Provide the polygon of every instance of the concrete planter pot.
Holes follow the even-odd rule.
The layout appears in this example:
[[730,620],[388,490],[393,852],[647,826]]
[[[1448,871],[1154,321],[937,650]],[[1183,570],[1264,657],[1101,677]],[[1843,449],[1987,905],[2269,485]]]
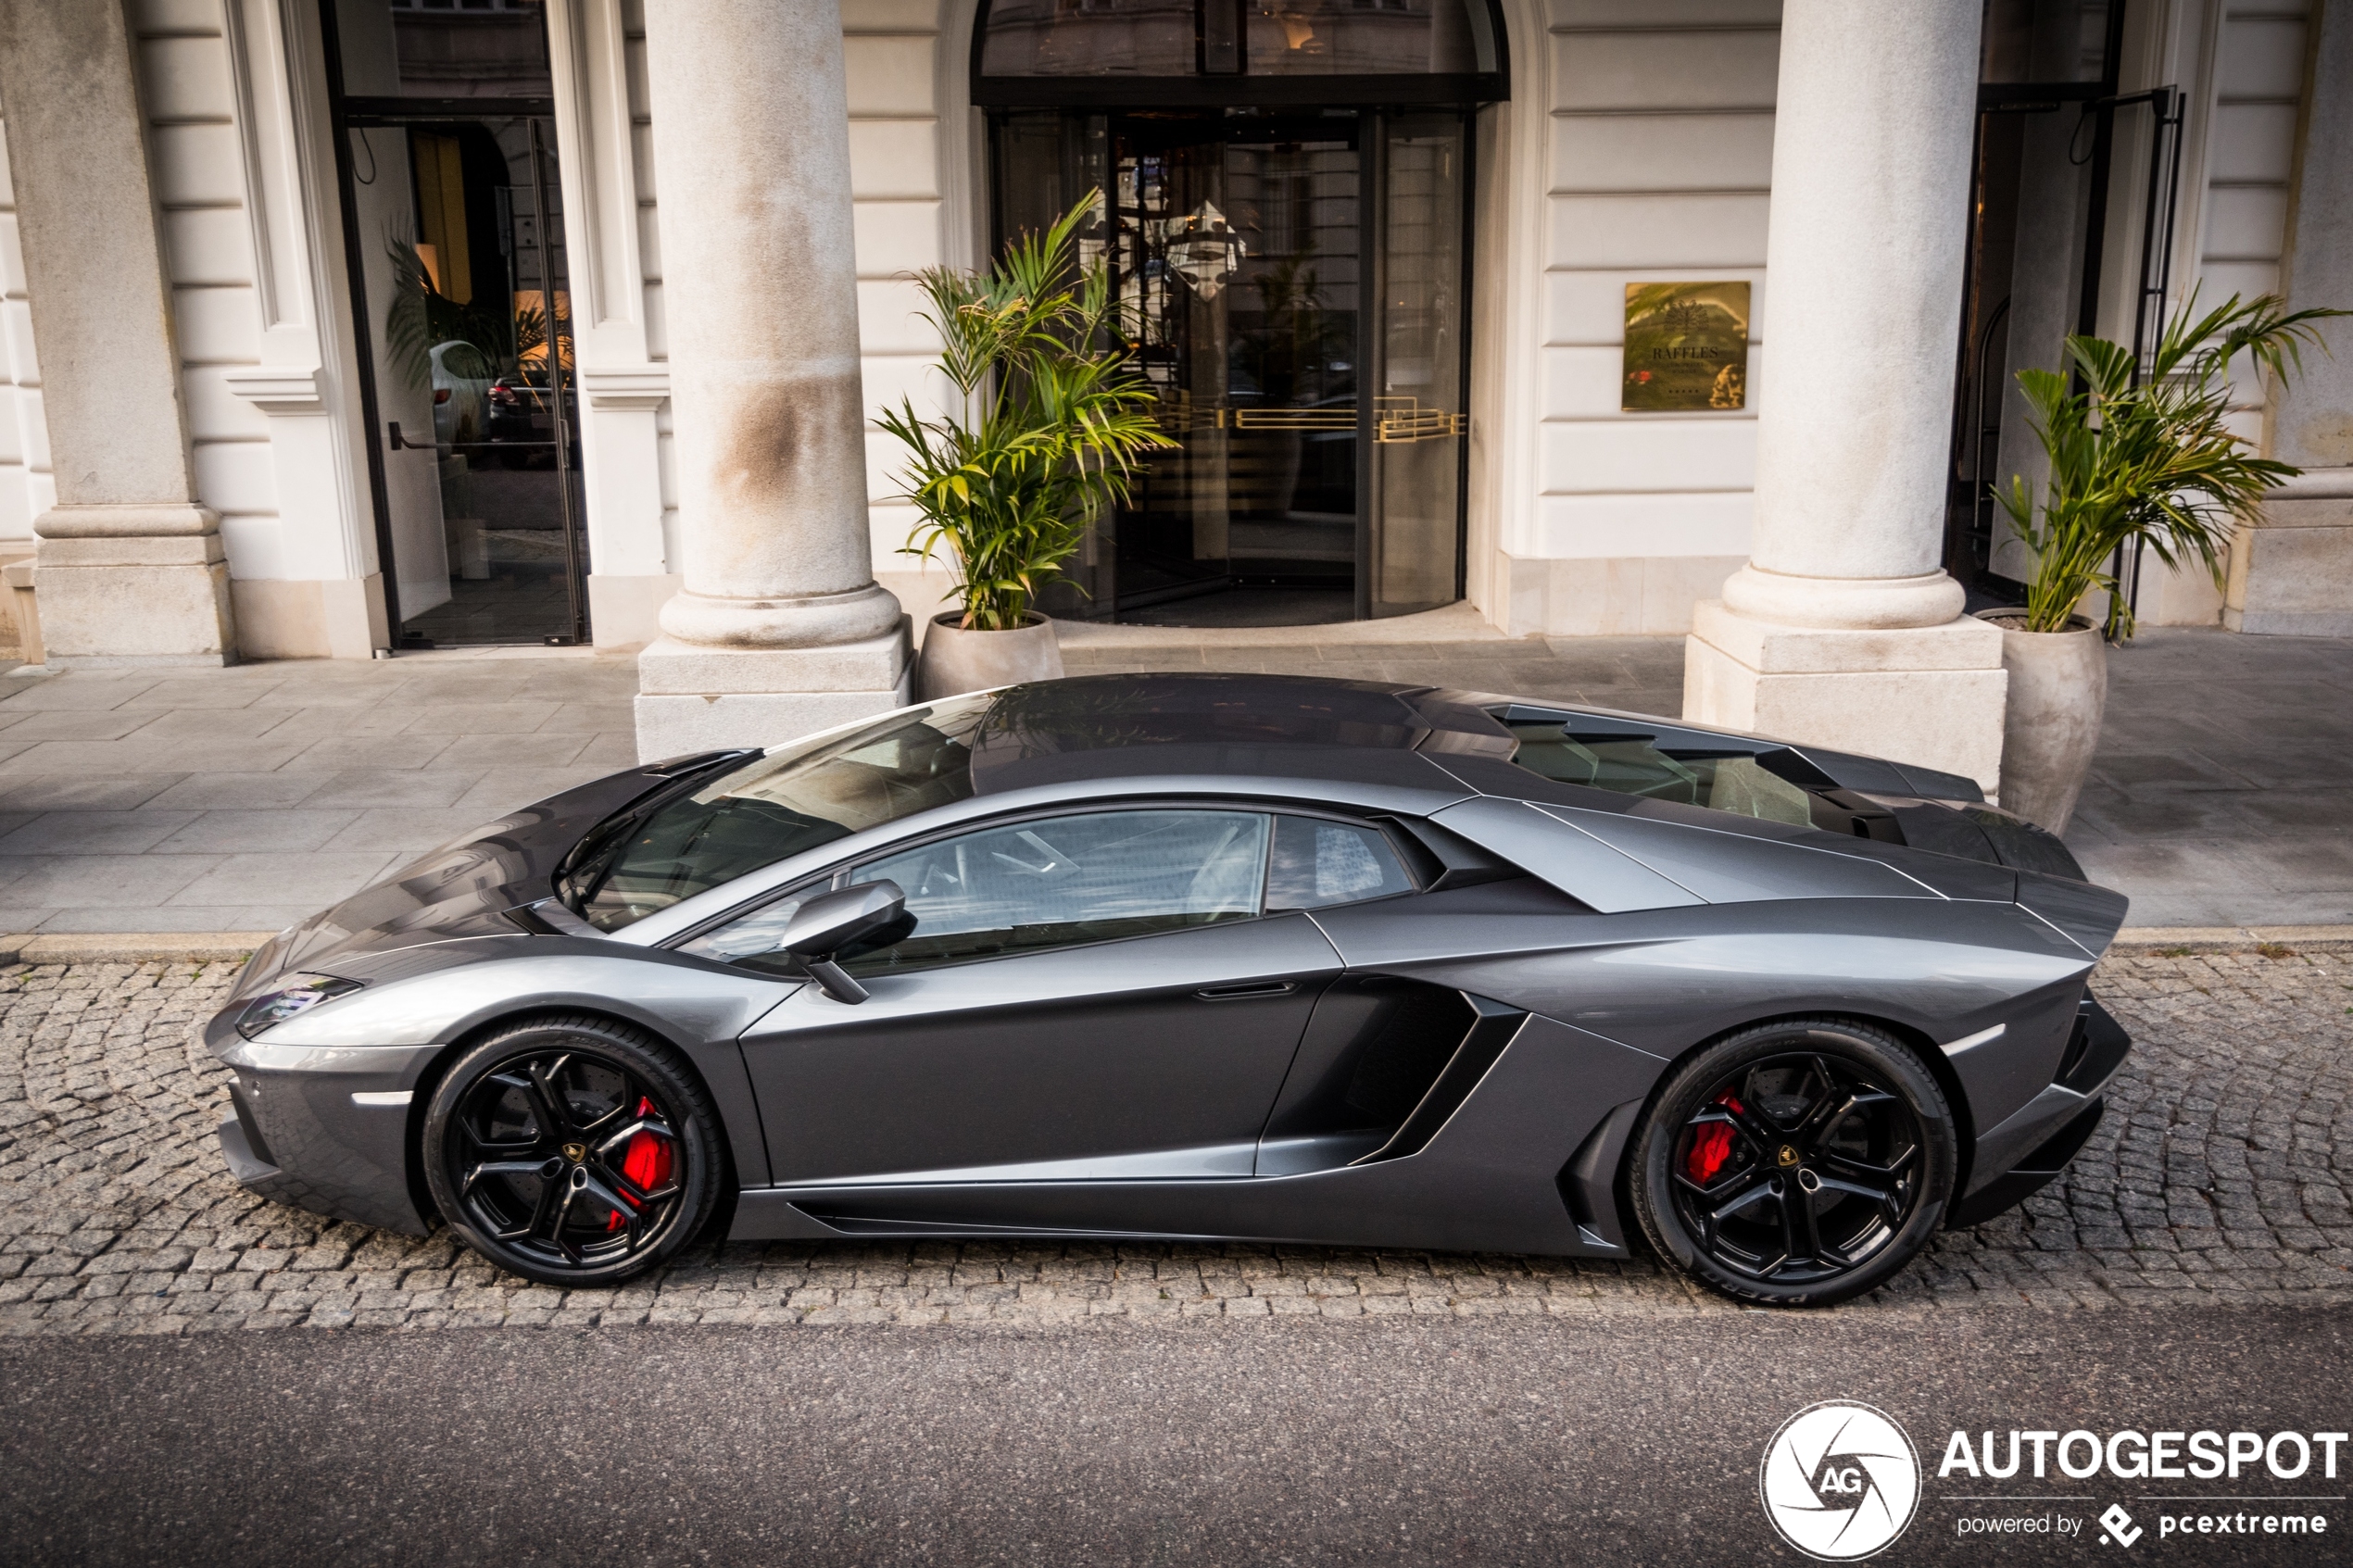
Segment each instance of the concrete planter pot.
[[2098,629],[2078,616],[2065,633],[2025,632],[2022,610],[1992,610],[1980,617],[2002,629],[2007,687],[1999,797],[2001,806],[2057,834],[2063,834],[2072,815],[2099,738],[2108,682],[2106,646]]
[[1065,672],[1051,621],[1035,616],[1023,627],[1009,631],[964,630],[955,624],[961,615],[950,612],[935,617],[926,633],[920,659],[919,697],[926,701],[1007,684],[1061,678]]

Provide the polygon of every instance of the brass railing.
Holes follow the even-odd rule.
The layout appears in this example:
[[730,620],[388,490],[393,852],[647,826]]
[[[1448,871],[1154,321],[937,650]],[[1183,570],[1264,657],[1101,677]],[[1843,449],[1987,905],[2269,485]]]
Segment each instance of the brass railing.
[[[1179,436],[1200,432],[1231,430],[1239,432],[1344,433],[1357,430],[1359,414],[1356,405],[1237,408],[1198,405],[1181,394],[1175,402],[1163,402],[1157,420],[1164,431]],[[1386,396],[1374,399],[1375,441],[1381,444],[1407,444],[1458,437],[1466,432],[1466,415],[1422,406],[1413,396]]]

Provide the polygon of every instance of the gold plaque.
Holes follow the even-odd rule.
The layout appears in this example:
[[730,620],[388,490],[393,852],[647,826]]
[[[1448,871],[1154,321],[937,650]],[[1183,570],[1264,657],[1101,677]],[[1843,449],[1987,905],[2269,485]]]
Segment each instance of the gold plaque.
[[1744,407],[1751,285],[1745,282],[1634,283],[1627,284],[1622,394],[1623,411],[1740,409]]

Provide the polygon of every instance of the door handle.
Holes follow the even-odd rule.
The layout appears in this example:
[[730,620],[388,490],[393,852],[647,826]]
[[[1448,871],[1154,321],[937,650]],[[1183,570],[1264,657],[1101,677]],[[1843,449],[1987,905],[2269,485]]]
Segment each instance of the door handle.
[[1296,988],[1296,983],[1289,981],[1241,984],[1199,990],[1195,994],[1199,999],[1213,1001],[1272,997],[1289,994]]

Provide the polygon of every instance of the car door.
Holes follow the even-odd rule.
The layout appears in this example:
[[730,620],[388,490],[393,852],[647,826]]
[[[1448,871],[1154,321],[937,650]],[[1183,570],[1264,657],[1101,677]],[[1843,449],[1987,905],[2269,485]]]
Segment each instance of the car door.
[[891,946],[842,960],[872,995],[853,1007],[806,985],[759,1022],[742,1041],[779,1185],[854,1178],[960,1181],[1250,1175],[1255,1144],[1319,991],[1340,968],[1337,953],[1303,912],[1264,913],[1272,818],[1248,809],[1158,808],[1077,812],[990,824],[851,868],[847,880],[897,882],[916,926]]

